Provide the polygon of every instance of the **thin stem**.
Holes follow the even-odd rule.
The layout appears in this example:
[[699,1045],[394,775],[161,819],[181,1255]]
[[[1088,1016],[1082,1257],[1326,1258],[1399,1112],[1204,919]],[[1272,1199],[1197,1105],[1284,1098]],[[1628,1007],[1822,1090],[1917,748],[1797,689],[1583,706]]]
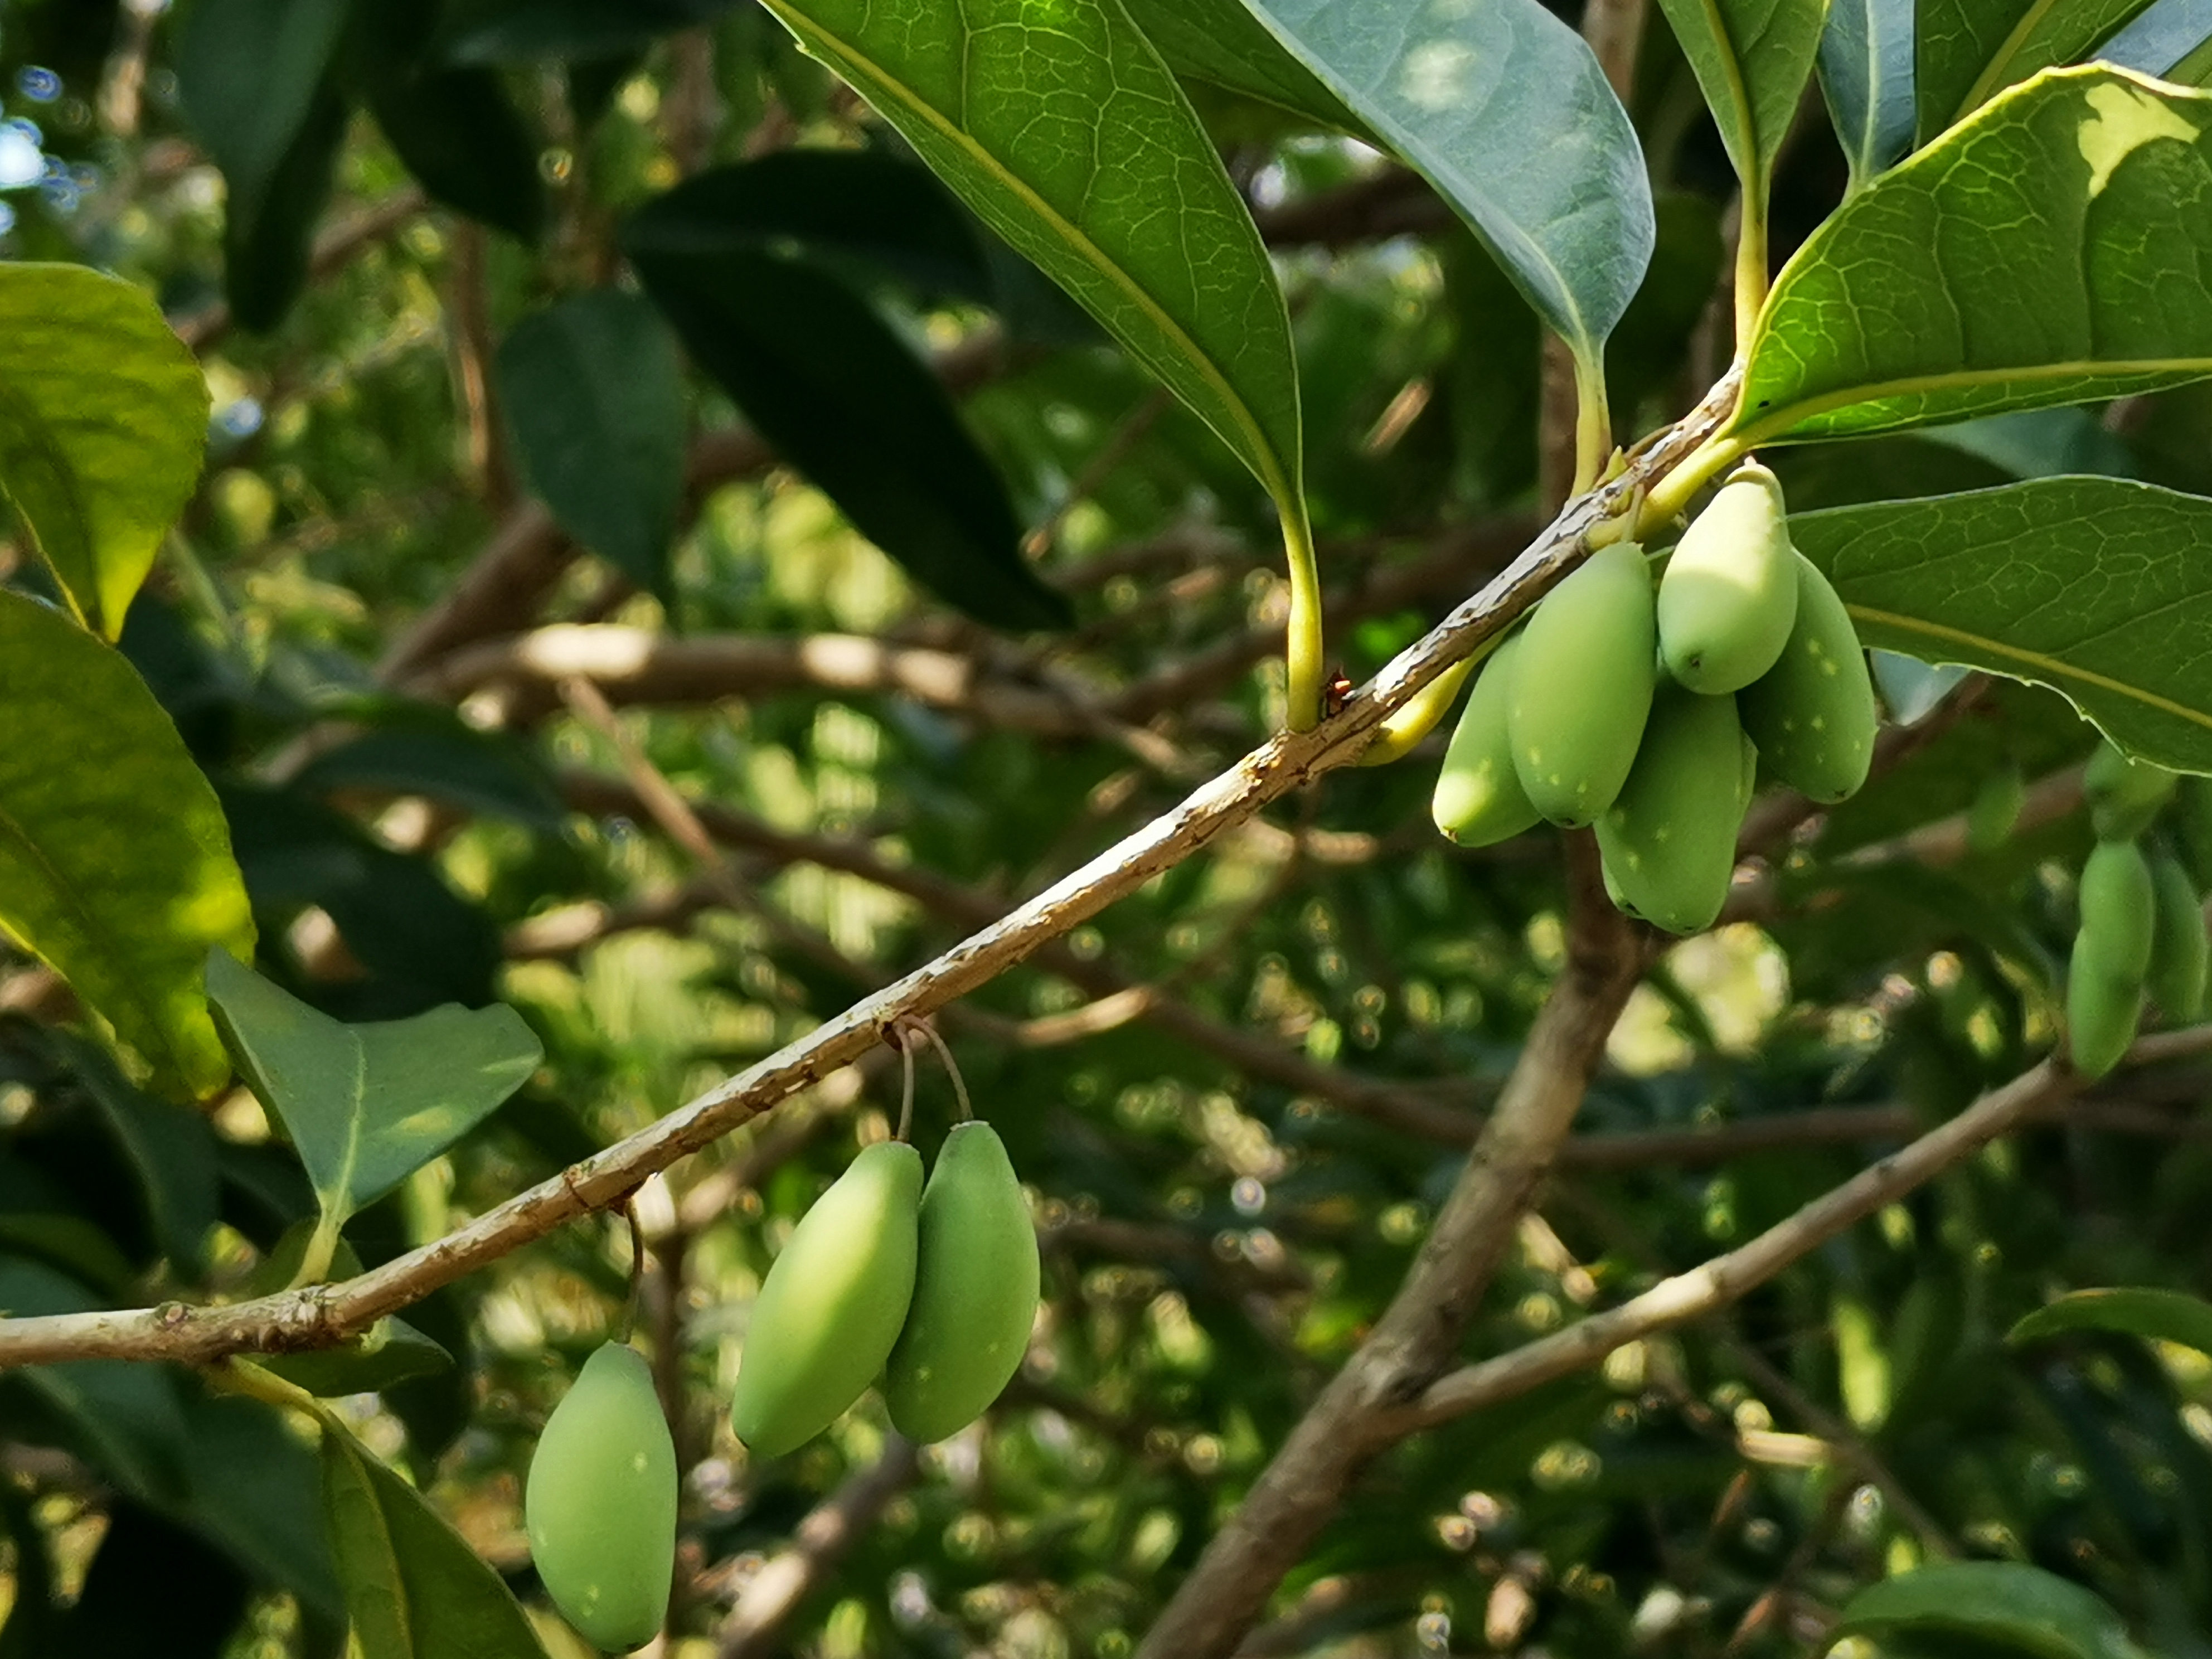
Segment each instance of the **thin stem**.
[[635,1332],[641,1302],[647,1255],[644,1232],[634,1196],[624,1199],[623,1208],[631,1244],[631,1261],[628,1296],[614,1340],[623,1345],[629,1344]]
[[947,1045],[928,1023],[919,1023],[919,1029],[937,1050],[954,1086],[958,1105],[958,1121],[963,1122],[972,1121],[975,1115],[963,1078]]
[[1378,766],[1390,763],[1410,754],[1452,708],[1466,680],[1496,646],[1492,641],[1489,649],[1480,651],[1452,667],[1382,723],[1373,743],[1360,755],[1359,766]]
[[1310,522],[1302,500],[1281,502],[1280,515],[1291,589],[1286,647],[1287,723],[1291,731],[1308,731],[1322,718],[1322,689],[1326,677],[1322,602],[1316,555]]
[[915,1072],[912,1045],[908,1033],[902,1027],[893,1026],[902,1064],[902,1085],[901,1107],[895,1138],[902,1142],[908,1141],[910,1136],[915,1088]]
[[289,1291],[323,1281],[327,1276],[336,1249],[343,1219],[327,1208],[320,1213],[317,1224],[304,1249],[300,1265],[285,1287]]
[[1698,490],[1747,452],[1748,447],[1737,439],[1717,436],[1708,440],[1650,489],[1637,516],[1636,534],[1638,540],[1648,540],[1653,532],[1685,512]]

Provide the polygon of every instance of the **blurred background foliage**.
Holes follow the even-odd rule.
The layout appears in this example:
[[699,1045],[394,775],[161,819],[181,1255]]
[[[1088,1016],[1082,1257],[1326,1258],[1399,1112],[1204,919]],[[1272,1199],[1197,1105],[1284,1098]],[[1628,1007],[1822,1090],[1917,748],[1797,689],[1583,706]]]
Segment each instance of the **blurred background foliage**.
[[[544,1037],[547,1063],[515,1101],[348,1229],[363,1264],[427,1241],[763,1056],[1164,810],[1279,723],[1281,590],[1272,510],[1231,455],[961,209],[750,0],[417,0],[386,6],[188,0],[9,0],[0,9],[0,256],[94,263],[149,285],[201,357],[216,398],[206,474],[122,641],[220,789],[263,930],[263,970],[346,1019],[506,998]],[[722,1418],[752,1294],[799,1214],[897,1109],[895,1063],[843,1072],[647,1188],[645,1322],[688,1474],[672,1654],[1121,1656],[1398,1284],[1562,957],[1560,859],[1548,832],[1470,854],[1429,828],[1427,761],[1336,774],[947,1012],[943,1028],[1035,1196],[1048,1297],[1022,1376],[982,1425],[915,1458],[870,1402],[789,1460],[750,1463]],[[1835,1607],[1886,1568],[1948,1555],[2033,1561],[2094,1587],[2175,1656],[2212,1651],[2212,1362],[2093,1336],[2007,1355],[2002,1332],[2060,1288],[2122,1281],[2203,1288],[2212,1177],[2198,1068],[2143,1075],[1989,1150],[1717,1319],[1396,1449],[1348,1500],[1249,1652],[1764,1655],[1815,1650]],[[1560,1170],[1476,1325],[1468,1353],[1497,1352],[1751,1236],[2046,1048],[2087,823],[2060,809],[1938,864],[1897,854],[1905,833],[1966,809],[1993,778],[2064,779],[2091,735],[2055,697],[2010,685],[1954,693],[1928,744],[1778,859],[1762,915],[1674,948],[1634,998]],[[1537,326],[1493,264],[1423,188],[1352,138],[1193,78],[1188,87],[1277,252],[1294,320],[1334,648],[1358,679],[1510,557],[1540,521]],[[343,1638],[306,1451],[274,1413],[162,1367],[84,1363],[0,1376],[0,1656],[336,1656]],[[205,1115],[141,1096],[106,1060],[50,976],[0,953],[0,1304],[21,1313],[237,1293],[311,1198],[244,1091]],[[622,1309],[629,1241],[612,1222],[568,1228],[410,1312],[458,1363],[343,1404],[516,1588],[556,1656],[582,1652],[535,1588],[520,1532],[520,1480],[538,1425]],[[1613,408],[1637,433],[1687,408],[1725,360],[1726,155],[1656,8],[1630,100],[1659,197],[1658,253],[1609,356]],[[2202,388],[1778,459],[1797,507],[2092,470],[2212,493],[2212,395]],[[642,802],[614,745],[562,700],[563,675],[590,677],[727,854],[703,872]],[[1845,167],[1811,104],[1777,185],[1778,260],[1840,198]],[[920,1139],[942,1134],[951,1097],[925,1068]],[[21,549],[0,544],[0,577],[36,585]]]

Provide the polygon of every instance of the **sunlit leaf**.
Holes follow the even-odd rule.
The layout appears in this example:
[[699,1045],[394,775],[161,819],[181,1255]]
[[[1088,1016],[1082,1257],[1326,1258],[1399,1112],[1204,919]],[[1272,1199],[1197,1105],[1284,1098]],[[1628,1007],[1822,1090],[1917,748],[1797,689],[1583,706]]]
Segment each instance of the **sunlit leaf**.
[[1856,189],[1899,160],[1911,148],[1915,125],[1915,0],[1832,0],[1820,43],[1817,67],[1823,93]]
[[1334,94],[1267,31],[1239,0],[1124,0],[1127,11],[1173,70],[1188,79],[1205,82],[1260,102],[1270,104],[1326,127],[1358,131],[1359,122]]
[[1828,0],[1661,0],[1662,9],[1687,57],[1740,179],[1757,203],[1765,203],[1777,154],[1791,123],[1821,42]]
[[1917,0],[1917,105],[1918,139],[1923,144],[2008,88],[2046,68],[2075,63],[2148,5],[2151,0]]

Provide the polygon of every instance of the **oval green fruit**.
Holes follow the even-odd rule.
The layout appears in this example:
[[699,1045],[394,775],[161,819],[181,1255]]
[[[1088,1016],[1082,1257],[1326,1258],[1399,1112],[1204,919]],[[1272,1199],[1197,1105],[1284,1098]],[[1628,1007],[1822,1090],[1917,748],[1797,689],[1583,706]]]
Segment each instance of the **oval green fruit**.
[[2153,945],[2148,975],[2149,993],[2168,1021],[2179,1024],[2192,1023],[2203,1018],[2209,963],[2212,963],[2212,941],[2208,941],[2201,896],[2186,866],[2170,852],[2162,852],[2152,860],[2154,914]]
[[2085,862],[2079,884],[2080,939],[2094,939],[2099,965],[2116,978],[2142,987],[2149,966],[2154,938],[2155,886],[2148,862],[2139,847],[2131,841],[2100,841]]
[[970,1121],[954,1127],[940,1151],[921,1205],[919,1263],[911,1310],[887,1366],[884,1390],[892,1422],[907,1437],[925,1443],[945,1438],[974,1420],[997,1398],[1022,1362],[1039,1301],[1040,1255],[1029,1207],[1000,1137],[987,1123]]
[[526,1523],[534,1563],[548,1592],[568,1622],[601,1649],[625,1653],[651,1640],[662,1628],[671,1595],[679,1483],[672,1438],[645,1357],[625,1345],[609,1342],[592,1353],[544,1426],[529,1465],[525,1493]]
[[1989,853],[1996,850],[2010,837],[2026,802],[2026,784],[2019,766],[2006,762],[1985,776],[1967,811],[1966,837],[1968,847],[1977,853]]
[[1707,696],[1669,684],[1658,692],[1633,769],[1616,800],[1598,823],[1596,831],[1604,866],[1622,908],[1673,933],[1693,933],[1711,925],[1725,902],[1735,865],[1737,837],[1750,799],[1744,738],[1731,696]]
[[1635,760],[1656,682],[1656,623],[1649,571],[1637,544],[1619,542],[1601,549],[1540,603],[1528,622],[1507,685],[1508,726],[1516,770],[1528,798],[1544,817],[1571,827],[1593,823],[1617,796]]
[[1753,682],[1773,667],[1791,633],[1797,609],[1798,561],[1789,540],[1781,487],[1771,471],[1749,462],[1734,474],[1687,529],[1668,560],[1656,599],[1660,656],[1676,683],[1706,696],[1732,693]]
[[2129,978],[2107,959],[2098,936],[2086,929],[2077,936],[2069,969],[2067,990],[2069,1054],[2075,1071],[2093,1080],[2108,1073],[2133,1043],[2145,1001],[2142,977]]
[[1768,672],[1737,694],[1738,714],[1769,775],[1816,801],[1832,804],[1849,798],[1864,783],[1871,765],[1879,720],[1871,677],[1847,608],[1826,576],[1797,555],[1798,601],[1795,623],[1780,655]]
[[2093,824],[2100,839],[2118,842],[2142,833],[2175,791],[2179,775],[2152,763],[2132,760],[2108,741],[2100,743],[2084,769],[2083,792],[2091,807]]
[[1500,645],[1478,674],[1444,758],[1432,798],[1432,815],[1438,830],[1448,838],[1467,848],[1487,846],[1523,832],[1541,817],[1528,799],[1516,772],[1507,722],[1510,665],[1521,649],[1518,634]]
[[888,1141],[867,1146],[805,1214],[769,1270],[753,1309],[732,1399],[732,1428],[751,1450],[769,1456],[790,1451],[832,1423],[856,1401],[884,1365],[906,1319],[915,1285],[922,1163],[919,1152],[903,1142]]

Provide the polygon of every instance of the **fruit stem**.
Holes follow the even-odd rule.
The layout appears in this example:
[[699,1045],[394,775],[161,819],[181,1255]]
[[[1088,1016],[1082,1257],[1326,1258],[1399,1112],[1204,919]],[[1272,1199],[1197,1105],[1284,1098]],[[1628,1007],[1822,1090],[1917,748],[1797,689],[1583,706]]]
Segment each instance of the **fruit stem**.
[[623,1200],[623,1214],[629,1230],[631,1249],[631,1259],[628,1294],[614,1340],[628,1346],[635,1331],[641,1304],[646,1254],[644,1237],[634,1196]]
[[1636,517],[1635,538],[1649,542],[1658,530],[1686,511],[1695,494],[1727,466],[1747,452],[1748,447],[1739,438],[1723,434],[1707,440],[1649,490]]
[[1302,497],[1286,494],[1278,499],[1291,590],[1285,655],[1288,726],[1294,731],[1308,730],[1320,721],[1325,676],[1322,604],[1310,525]]
[[1358,764],[1364,767],[1387,765],[1409,754],[1451,709],[1465,681],[1501,641],[1495,638],[1484,641],[1468,657],[1452,665],[1381,724],[1373,740],[1360,755]]
[[894,1138],[902,1142],[907,1142],[910,1135],[915,1087],[915,1072],[910,1033],[906,1029],[896,1027],[902,1066],[902,1088],[900,1114]]
[[953,1084],[958,1104],[958,1122],[972,1121],[974,1116],[970,1099],[962,1074],[947,1045],[931,1025],[921,1023],[918,1028],[936,1049]]

